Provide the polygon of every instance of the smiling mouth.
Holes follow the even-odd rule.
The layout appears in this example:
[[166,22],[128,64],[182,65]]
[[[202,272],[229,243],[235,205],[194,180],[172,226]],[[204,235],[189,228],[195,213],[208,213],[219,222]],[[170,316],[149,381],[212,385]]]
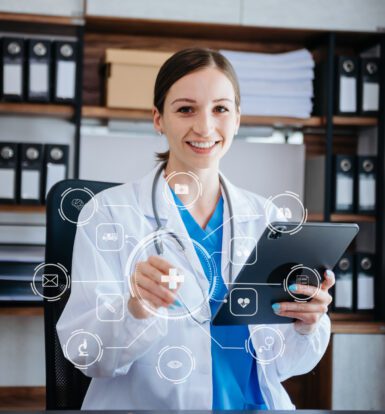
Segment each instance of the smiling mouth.
[[217,141],[211,140],[213,141],[186,141],[187,144],[191,147],[195,149],[202,150],[209,150],[213,148],[214,146],[220,142],[219,140]]

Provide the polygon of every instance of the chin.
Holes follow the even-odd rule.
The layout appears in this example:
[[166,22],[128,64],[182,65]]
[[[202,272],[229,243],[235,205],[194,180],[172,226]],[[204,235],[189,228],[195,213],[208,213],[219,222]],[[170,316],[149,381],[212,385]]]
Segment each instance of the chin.
[[206,159],[202,157],[201,158],[197,157],[190,161],[189,163],[193,168],[198,169],[210,169],[217,168],[219,163],[219,159],[217,157],[213,158],[211,158],[207,157]]

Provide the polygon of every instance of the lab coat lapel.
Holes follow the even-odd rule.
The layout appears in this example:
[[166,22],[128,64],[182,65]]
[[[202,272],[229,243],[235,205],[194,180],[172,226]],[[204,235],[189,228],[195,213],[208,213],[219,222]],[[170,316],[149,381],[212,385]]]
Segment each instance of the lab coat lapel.
[[[221,267],[222,265],[222,275],[226,284],[232,279],[233,283],[242,268],[252,250],[256,245],[261,233],[266,226],[264,214],[263,203],[252,202],[250,197],[248,197],[246,192],[233,185],[222,175],[222,179],[227,188],[233,210],[234,232],[233,239],[231,238],[230,223],[230,217],[228,201],[224,196],[224,222],[223,231],[222,254]],[[231,259],[233,262],[233,273],[231,278],[229,274],[229,264]],[[231,245],[233,243],[234,257],[230,258]]]
[[[159,218],[163,228],[174,232],[183,242],[185,246],[185,256],[186,266],[189,266],[196,277],[197,281],[204,292],[208,292],[209,287],[209,283],[205,275],[198,256],[184,224],[181,218],[177,207],[173,201],[173,196],[169,187],[162,173],[159,178],[156,188],[156,204]],[[156,172],[160,166],[159,164],[156,168],[143,178],[139,184],[140,188],[138,199],[140,209],[148,218],[155,219],[151,198],[152,194],[152,188]]]

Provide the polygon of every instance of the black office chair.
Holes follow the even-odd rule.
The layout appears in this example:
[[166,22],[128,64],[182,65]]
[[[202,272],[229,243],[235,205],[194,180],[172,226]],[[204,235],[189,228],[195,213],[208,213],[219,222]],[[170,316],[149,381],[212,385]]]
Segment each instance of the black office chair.
[[[69,297],[70,289],[65,289],[67,281],[63,276],[59,276],[59,283],[57,287],[44,288],[43,293],[49,293],[50,298],[59,295],[65,290],[58,300],[54,301],[44,300],[45,343],[46,361],[46,408],[50,410],[73,410],[80,409],[91,379],[85,376],[80,370],[75,368],[64,356],[56,330],[56,325]],[[73,245],[76,231],[76,224],[79,213],[83,204],[89,200],[91,195],[118,184],[83,180],[64,180],[54,185],[47,196],[47,222],[45,264],[61,264],[68,270],[68,274],[71,275]]]

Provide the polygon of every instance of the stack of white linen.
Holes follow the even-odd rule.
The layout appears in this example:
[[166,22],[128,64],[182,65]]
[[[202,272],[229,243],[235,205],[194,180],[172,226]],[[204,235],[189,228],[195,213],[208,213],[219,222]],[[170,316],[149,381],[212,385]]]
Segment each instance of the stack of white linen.
[[241,91],[241,109],[243,115],[275,116],[307,118],[311,115],[312,109],[314,69],[314,61],[310,52],[305,49],[283,53],[270,54],[224,50],[220,51],[232,64],[238,77]]

